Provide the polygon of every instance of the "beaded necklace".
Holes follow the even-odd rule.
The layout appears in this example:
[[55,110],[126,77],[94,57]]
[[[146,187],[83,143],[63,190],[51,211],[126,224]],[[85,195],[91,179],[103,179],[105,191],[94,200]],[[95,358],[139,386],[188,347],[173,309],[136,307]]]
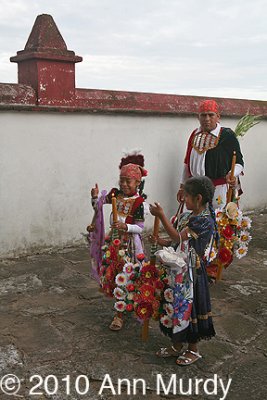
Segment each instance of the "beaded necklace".
[[124,198],[123,195],[119,194],[117,198],[117,207],[118,215],[125,217],[131,214],[131,211],[134,203],[136,199],[136,196],[133,196],[128,198]]
[[197,152],[198,154],[202,154],[208,150],[216,147],[219,141],[220,136],[221,134],[221,130],[218,136],[219,137],[217,137],[212,134],[208,132],[196,132],[193,139],[192,146]]

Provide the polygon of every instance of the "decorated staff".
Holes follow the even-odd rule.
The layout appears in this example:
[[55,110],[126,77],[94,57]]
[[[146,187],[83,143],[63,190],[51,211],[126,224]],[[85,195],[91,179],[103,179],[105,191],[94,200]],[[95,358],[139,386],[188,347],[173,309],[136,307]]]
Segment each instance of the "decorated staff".
[[[117,200],[113,192],[112,195],[111,199],[112,205],[112,212],[113,224],[118,222],[118,217],[117,204]],[[113,227],[112,228],[112,238],[113,240],[118,239],[119,235],[118,229]]]
[[[150,263],[151,265],[155,265],[156,259],[155,253],[157,250],[157,244],[156,242],[152,244],[151,243],[150,252]],[[159,217],[156,216],[154,220],[153,236],[156,238],[158,237],[160,222]]]
[[[148,340],[149,326],[149,319],[145,319],[143,323],[142,330],[142,339],[143,341],[147,341]],[[153,243],[151,246],[151,250],[150,263],[151,266],[155,266],[156,260],[155,252],[157,251],[157,243]],[[154,220],[153,236],[156,237],[158,237],[160,222],[160,221],[159,217],[156,216]]]
[[[95,202],[91,205],[93,205],[94,212],[93,217],[91,222],[86,228],[86,229],[89,234],[95,231],[97,215],[98,210],[97,203]],[[98,185],[97,182],[95,186],[92,190],[98,191]],[[97,198],[96,196],[95,199]]]
[[[223,268],[226,263],[219,256],[217,263],[218,267],[217,269],[216,282],[222,279],[222,274]],[[230,181],[234,181],[235,177],[234,178],[234,173],[236,161],[236,153],[234,150],[233,154],[231,167],[230,176]],[[228,204],[232,201],[233,195],[233,188],[230,184],[227,193],[227,202],[226,209]],[[228,244],[225,249],[229,252],[229,256],[230,254],[230,244]],[[222,237],[220,242],[222,246],[224,243],[224,238],[223,239]],[[233,221],[230,221],[229,222],[229,227],[231,223],[232,222],[233,225]],[[219,249],[219,255],[221,254]]]
[[[121,273],[116,276],[116,282],[118,286],[114,291],[114,295],[118,300],[115,304],[115,309],[119,311],[120,310],[130,313],[142,323],[141,337],[144,342],[148,339],[149,323],[149,319],[159,320],[159,311],[162,292],[165,286],[167,277],[166,270],[162,267],[156,267],[154,257],[155,245],[151,247],[151,260],[146,262],[144,253],[137,255],[138,263],[126,262]],[[158,235],[159,226],[159,222],[156,218],[154,225],[154,235]]]
[[[236,161],[236,153],[234,150],[233,154],[231,168],[230,179],[232,182],[235,178],[234,177],[234,173]],[[232,201],[233,194],[233,190],[232,186],[229,185],[229,188],[227,194],[227,204]]]
[[116,198],[113,192],[112,194],[112,210],[113,222],[117,222],[118,221],[117,206],[116,202]]

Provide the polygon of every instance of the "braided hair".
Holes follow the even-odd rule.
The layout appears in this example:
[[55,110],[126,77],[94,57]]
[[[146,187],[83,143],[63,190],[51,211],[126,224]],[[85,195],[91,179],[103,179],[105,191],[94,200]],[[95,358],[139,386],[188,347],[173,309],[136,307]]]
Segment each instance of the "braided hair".
[[192,177],[188,179],[185,183],[184,190],[190,195],[194,198],[200,193],[202,197],[202,205],[208,204],[209,210],[212,218],[214,222],[215,231],[214,232],[214,236],[216,244],[218,244],[219,240],[218,226],[217,225],[215,212],[212,204],[215,188],[210,178],[203,176],[199,177]]

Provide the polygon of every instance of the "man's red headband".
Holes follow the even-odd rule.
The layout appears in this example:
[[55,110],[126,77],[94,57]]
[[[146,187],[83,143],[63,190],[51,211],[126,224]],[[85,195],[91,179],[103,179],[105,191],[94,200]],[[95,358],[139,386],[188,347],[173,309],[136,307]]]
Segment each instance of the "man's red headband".
[[213,112],[217,114],[219,114],[218,104],[213,100],[205,100],[201,102],[199,106],[199,113],[204,113]]

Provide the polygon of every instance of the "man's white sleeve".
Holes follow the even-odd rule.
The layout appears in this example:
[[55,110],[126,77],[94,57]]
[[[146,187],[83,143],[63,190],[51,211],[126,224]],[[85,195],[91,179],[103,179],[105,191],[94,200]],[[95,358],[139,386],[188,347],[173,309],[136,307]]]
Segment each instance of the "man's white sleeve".
[[181,184],[184,184],[189,177],[188,167],[187,164],[184,164],[183,171],[182,170]]

